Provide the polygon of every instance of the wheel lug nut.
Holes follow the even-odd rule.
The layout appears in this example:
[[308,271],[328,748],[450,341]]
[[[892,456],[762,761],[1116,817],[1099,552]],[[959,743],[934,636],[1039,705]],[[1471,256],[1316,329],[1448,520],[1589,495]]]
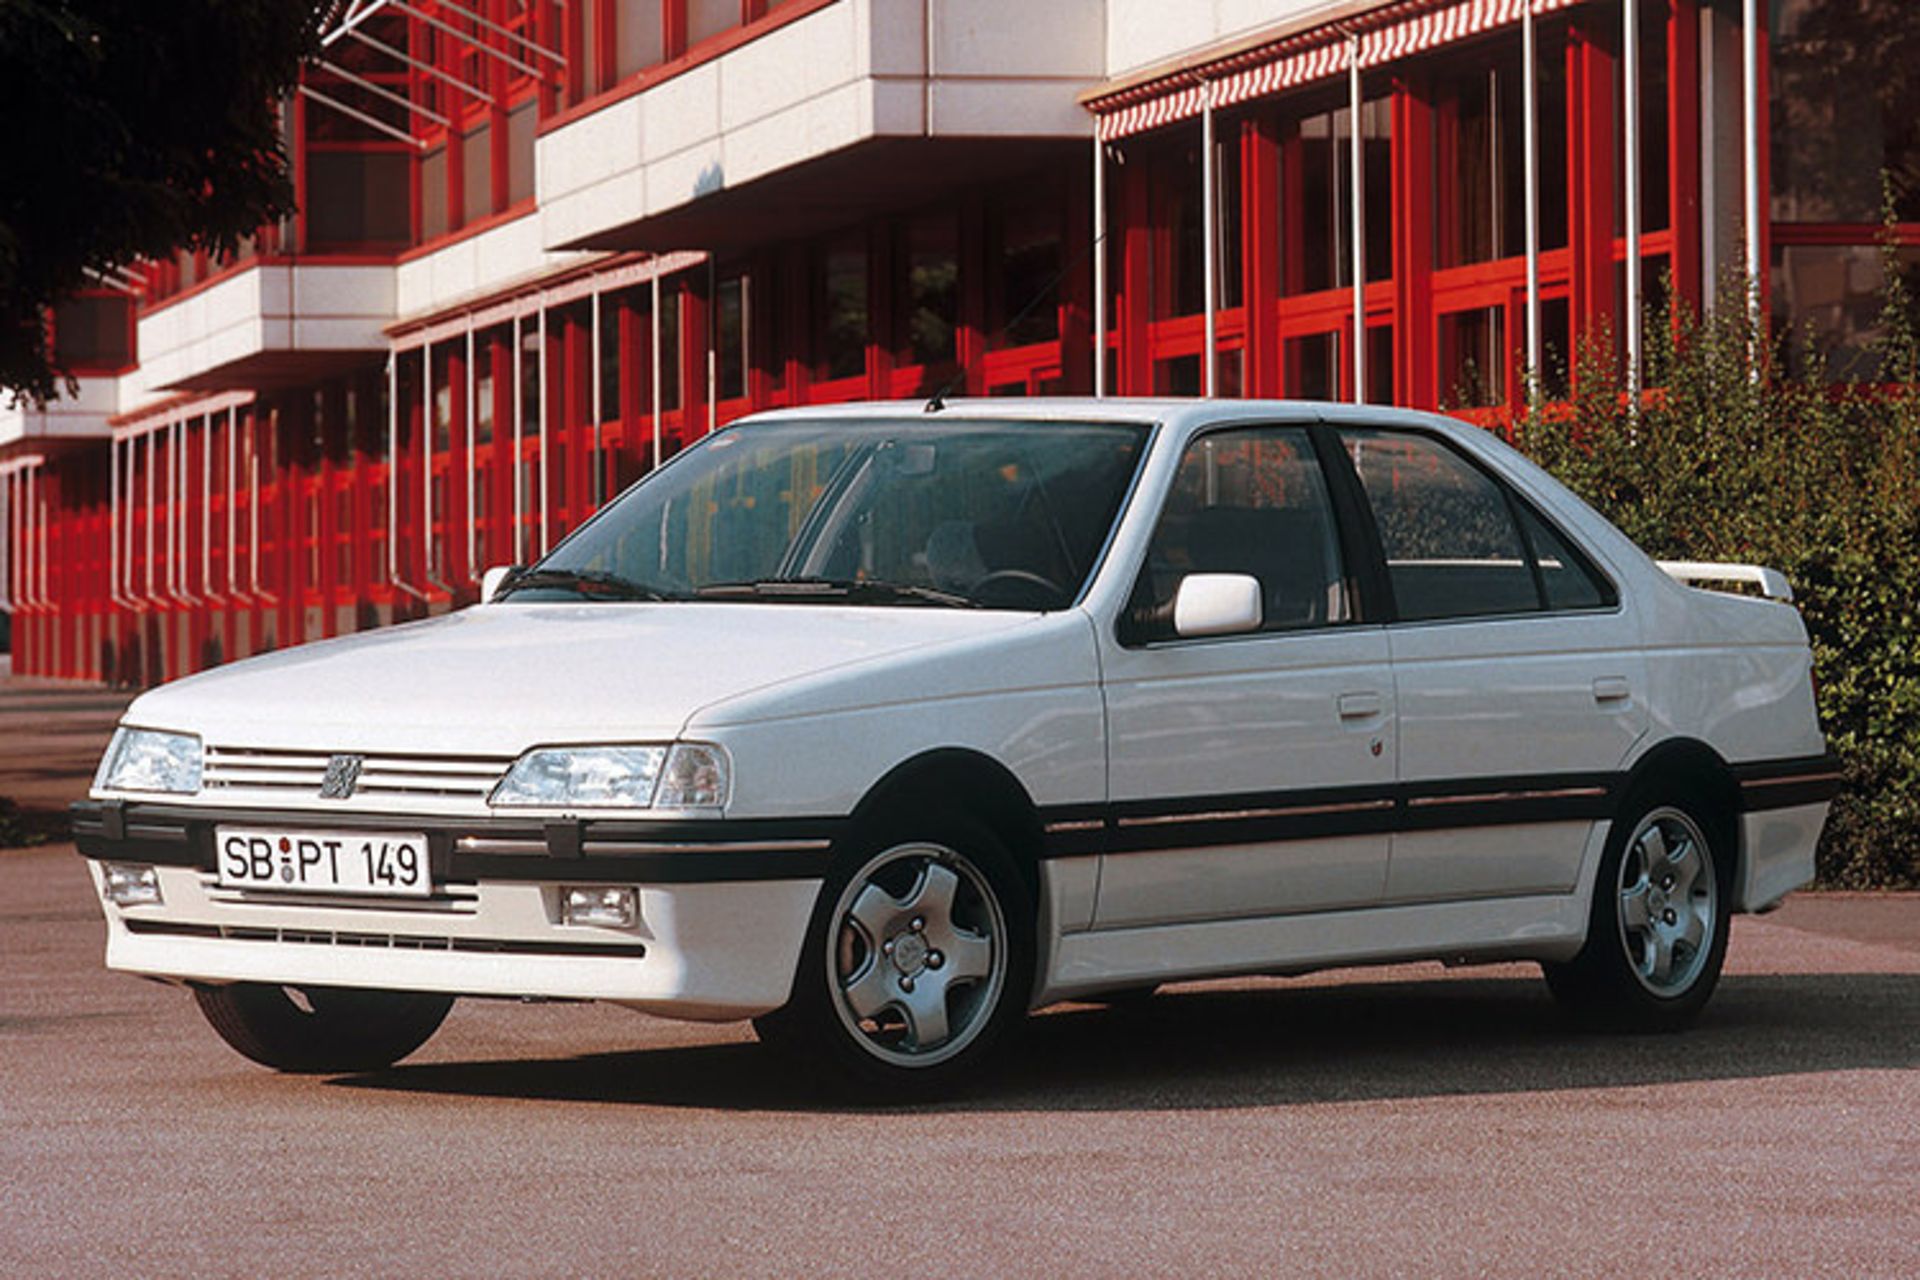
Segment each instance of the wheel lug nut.
[[887,940],[883,945],[883,954],[891,956],[895,948],[895,943],[891,940]]
[[923,917],[915,916],[910,923],[910,928],[913,932],[918,933],[923,932],[925,927],[925,921]]
[[926,966],[930,969],[939,969],[944,962],[944,958],[942,954],[936,950],[929,953],[926,959]]
[[914,989],[914,981],[912,977],[903,975],[900,980],[900,986],[903,992],[911,993]]
[[1671,909],[1664,912],[1664,922],[1671,926],[1677,922],[1677,914]]

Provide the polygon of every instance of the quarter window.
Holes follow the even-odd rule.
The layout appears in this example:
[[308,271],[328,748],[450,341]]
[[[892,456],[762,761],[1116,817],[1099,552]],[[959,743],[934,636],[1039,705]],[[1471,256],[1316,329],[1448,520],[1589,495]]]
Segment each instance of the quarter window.
[[[1348,621],[1352,612],[1326,480],[1305,428],[1261,427],[1210,433],[1189,444],[1157,527],[1134,601],[1134,617],[1142,622],[1167,615],[1181,580],[1192,573],[1234,573],[1254,576],[1261,584],[1263,630],[1271,631]],[[1168,634],[1148,623],[1148,636]]]
[[1610,606],[1615,598],[1612,589],[1585,558],[1531,509],[1522,507],[1521,522],[1540,571],[1540,583],[1549,610],[1576,609]]

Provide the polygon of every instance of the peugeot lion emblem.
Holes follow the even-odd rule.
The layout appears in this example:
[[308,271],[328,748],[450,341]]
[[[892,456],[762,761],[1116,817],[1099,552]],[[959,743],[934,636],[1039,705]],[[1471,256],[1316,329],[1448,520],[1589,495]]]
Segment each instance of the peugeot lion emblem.
[[341,754],[331,756],[328,761],[319,794],[321,798],[344,800],[350,798],[354,792],[364,761],[363,757],[356,755]]

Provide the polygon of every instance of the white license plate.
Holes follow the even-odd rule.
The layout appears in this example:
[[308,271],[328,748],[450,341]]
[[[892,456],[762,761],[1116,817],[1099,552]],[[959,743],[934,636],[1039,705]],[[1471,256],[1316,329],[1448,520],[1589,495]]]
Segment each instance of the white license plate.
[[427,840],[422,833],[274,830],[222,826],[216,829],[217,877],[221,886],[251,889],[423,897],[432,893]]

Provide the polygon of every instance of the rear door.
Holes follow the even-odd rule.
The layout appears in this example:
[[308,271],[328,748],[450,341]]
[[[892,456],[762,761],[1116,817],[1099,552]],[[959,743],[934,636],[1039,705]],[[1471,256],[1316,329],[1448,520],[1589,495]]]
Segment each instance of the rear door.
[[[1386,875],[1393,775],[1393,688],[1385,630],[1361,616],[1348,531],[1336,518],[1320,450],[1333,440],[1299,424],[1216,429],[1191,440],[1163,510],[1125,624],[1101,638],[1109,730],[1110,791],[1116,821],[1101,869],[1095,924],[1103,928],[1267,915],[1367,905],[1379,900]],[[1258,633],[1200,639],[1176,639],[1163,621],[1181,579],[1202,572],[1250,574],[1260,580],[1264,620]]]
[[1339,433],[1377,531],[1396,613],[1388,630],[1399,714],[1398,771],[1403,806],[1384,897],[1399,902],[1568,892],[1573,888],[1592,823],[1610,812],[1610,788],[1630,748],[1646,727],[1645,670],[1636,624],[1610,581],[1564,532],[1492,472],[1434,433],[1343,425]]

